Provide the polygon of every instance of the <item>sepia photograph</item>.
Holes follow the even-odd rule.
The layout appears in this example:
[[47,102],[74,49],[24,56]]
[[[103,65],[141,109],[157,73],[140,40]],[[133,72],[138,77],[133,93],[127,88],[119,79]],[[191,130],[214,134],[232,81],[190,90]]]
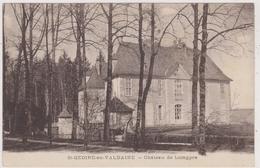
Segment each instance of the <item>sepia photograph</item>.
[[43,1],[32,2],[30,3],[2,3],[2,81],[2,154],[3,166],[83,166],[87,167],[100,166],[128,166],[204,166],[255,167],[255,3],[184,3],[146,3],[142,2],[108,3],[47,3]]

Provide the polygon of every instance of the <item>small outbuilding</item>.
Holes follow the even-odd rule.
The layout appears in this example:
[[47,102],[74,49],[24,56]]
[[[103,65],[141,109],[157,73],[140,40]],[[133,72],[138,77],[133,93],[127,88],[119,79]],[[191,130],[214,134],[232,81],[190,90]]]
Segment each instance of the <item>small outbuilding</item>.
[[65,139],[69,139],[71,138],[72,130],[72,124],[73,120],[72,115],[67,109],[65,106],[62,111],[58,116],[58,120],[57,124],[58,128],[58,137],[61,138]]
[[115,97],[111,100],[110,117],[110,126],[114,129],[121,128],[125,126],[128,121],[131,117],[133,112],[133,109],[128,106],[119,99],[116,97]]

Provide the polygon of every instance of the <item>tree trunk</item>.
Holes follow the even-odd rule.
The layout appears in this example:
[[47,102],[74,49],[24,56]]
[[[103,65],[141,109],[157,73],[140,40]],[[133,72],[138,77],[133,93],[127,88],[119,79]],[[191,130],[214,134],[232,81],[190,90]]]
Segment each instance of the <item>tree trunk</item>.
[[199,27],[198,18],[198,4],[196,3],[197,4],[193,4],[192,7],[194,11],[194,30],[193,49],[193,67],[192,86],[192,128],[193,140],[193,144],[196,145],[197,143],[197,136],[195,136],[199,133],[197,132],[198,120],[198,66],[199,60],[198,41],[198,31]]
[[82,50],[83,56],[82,55],[83,59],[83,78],[84,96],[84,100],[83,106],[84,114],[84,145],[85,149],[87,148],[88,144],[88,110],[88,97],[87,93],[86,76],[86,62],[87,64],[86,49],[85,32],[84,12],[84,4],[82,4],[80,9],[80,13],[81,27],[82,25],[81,32],[82,42],[82,46],[83,52]]
[[110,2],[109,6],[108,21],[108,61],[107,78],[107,82],[106,101],[106,105],[104,117],[104,140],[105,144],[109,144],[110,138],[110,121],[109,123],[110,117],[110,106],[112,94],[112,56],[113,50],[112,27],[113,19],[112,21],[113,16],[112,15],[113,6]]
[[86,80],[84,79],[85,80],[84,85],[84,145],[85,149],[87,148],[89,139],[88,138],[89,134],[88,129],[89,129],[88,116],[88,98],[86,84]]
[[142,104],[142,114],[141,131],[141,136],[142,144],[145,144],[145,110],[146,102],[149,91],[153,77],[153,72],[155,57],[156,56],[155,51],[155,42],[154,44],[155,36],[155,16],[154,5],[152,2],[151,7],[151,53],[149,69],[148,73],[147,82],[144,90]]
[[[82,75],[81,77],[81,73],[82,68],[81,63],[81,33],[80,22],[81,22],[79,18],[80,18],[78,10],[79,8],[79,6],[77,6],[77,11],[76,16],[79,17],[75,20],[78,22],[76,32],[76,44],[77,42],[76,50],[76,54],[77,60],[76,58],[77,78],[77,88],[80,84]],[[73,114],[72,132],[72,140],[75,140],[77,137],[77,131],[78,113],[78,98],[77,93],[76,91]]]
[[29,48],[28,46],[29,52],[29,63],[30,77],[29,75],[30,83],[30,106],[32,106],[34,98],[33,90],[34,86],[33,84],[34,78],[34,76],[33,71],[34,73],[33,67],[34,69],[33,64],[34,64],[33,60],[34,56],[33,51],[33,43],[34,45],[33,37],[33,33],[34,17],[35,13],[34,12],[34,4],[29,4],[29,11],[30,15],[29,20]]
[[206,154],[205,143],[205,130],[206,128],[205,119],[206,107],[205,109],[206,103],[205,105],[206,94],[205,75],[205,68],[207,52],[207,35],[208,37],[207,30],[207,23],[208,9],[208,5],[207,3],[203,5],[202,32],[202,38],[201,55],[199,68],[199,72],[200,80],[199,78],[200,90],[200,107],[199,126],[199,137],[200,135],[199,142],[199,154],[204,155]]
[[26,119],[26,129],[24,130],[23,141],[24,143],[27,142],[28,135],[29,137],[31,133],[32,118],[31,117],[31,100],[30,96],[31,96],[30,92],[31,88],[30,83],[30,73],[28,57],[27,53],[26,38],[26,29],[27,31],[26,20],[27,18],[26,13],[25,4],[22,4],[22,12],[23,10],[22,19],[22,47],[25,64],[25,97],[26,107],[25,111]]
[[[3,93],[3,108],[5,112],[7,109],[7,99],[6,95],[7,96],[6,79],[7,65],[6,60],[5,41],[5,4],[1,4],[3,5],[2,10],[2,22],[3,38],[2,36],[3,43],[2,47],[3,57],[3,91],[2,89]],[[9,130],[12,134],[12,128],[9,128]],[[11,115],[10,112],[9,115]],[[4,122],[4,119],[3,120]]]
[[[2,36],[3,40],[2,38],[3,42],[2,50],[3,52],[3,64],[4,68],[3,81],[4,81],[3,84],[4,87],[2,88],[5,88],[6,77],[5,73],[6,75],[6,69],[7,71],[6,64],[6,58],[5,43],[5,4],[3,4],[2,15],[2,23],[3,37]],[[4,93],[3,91],[4,95],[3,95],[4,97],[4,103],[6,98],[6,93],[5,89],[3,89]],[[4,105],[5,107],[5,104]]]
[[50,75],[51,81],[50,80],[51,90],[51,108],[52,114],[51,119],[55,121],[56,113],[54,106],[55,106],[53,99],[54,101],[55,99],[55,95],[53,93],[54,76],[54,72],[56,65],[55,61],[56,57],[56,46],[55,35],[55,31],[54,14],[54,4],[51,4],[51,30],[52,34],[51,32],[52,38],[52,51],[51,72],[51,77]]
[[30,15],[29,22],[29,57],[30,55],[29,60],[29,64],[30,70],[32,73],[33,63],[33,19],[34,15],[33,17],[34,14],[32,5],[34,4],[29,4],[29,11]]
[[143,87],[144,69],[144,60],[145,54],[143,48],[142,30],[143,24],[143,18],[142,5],[140,2],[139,7],[139,35],[138,39],[139,43],[140,59],[140,67],[139,84],[138,100],[137,107],[137,114],[136,127],[134,141],[135,145],[134,146],[134,150],[137,151],[139,147],[140,128],[140,124],[142,111],[142,105],[143,91]]
[[52,71],[51,66],[51,61],[49,53],[49,49],[48,44],[49,46],[48,40],[48,36],[49,18],[49,13],[48,4],[46,4],[46,31],[45,35],[46,41],[46,52],[47,70],[48,74],[47,79],[47,103],[46,103],[48,107],[45,109],[47,109],[47,113],[48,129],[48,134],[50,146],[52,143],[52,98],[51,91],[52,87],[51,80],[52,73],[50,72]]
[[21,56],[22,58],[22,48],[20,43],[19,48],[18,59],[17,66],[15,70],[14,81],[14,95],[13,99],[14,98],[13,102],[14,102],[13,106],[14,110],[13,121],[13,127],[11,132],[15,134],[16,133],[17,117],[17,107],[19,94],[20,80],[21,64],[22,60]]

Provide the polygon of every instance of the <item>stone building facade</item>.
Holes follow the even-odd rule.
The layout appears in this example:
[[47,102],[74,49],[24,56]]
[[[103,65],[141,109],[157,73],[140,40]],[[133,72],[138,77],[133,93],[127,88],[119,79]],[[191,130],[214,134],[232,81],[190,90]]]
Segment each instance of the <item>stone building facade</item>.
[[[169,47],[161,47],[155,59],[152,84],[148,96],[146,104],[146,123],[147,127],[153,127],[167,125],[191,125],[192,85],[192,80],[193,54],[192,49],[190,49],[182,43]],[[117,99],[130,109],[132,109],[131,118],[135,121],[137,106],[138,89],[140,64],[140,57],[138,45],[139,44],[124,42],[118,48],[116,52],[113,56],[113,68],[112,97]],[[230,101],[230,83],[232,80],[226,76],[216,64],[212,61],[210,57],[207,57],[206,64],[206,118],[207,122],[224,123],[229,123]],[[106,91],[105,84],[107,63],[97,60],[96,66],[92,70],[92,74],[86,78],[89,92],[90,90],[102,85],[97,92],[103,95],[102,99],[104,100]],[[150,47],[146,45],[144,46],[145,56],[145,78],[147,77],[149,67],[150,53]],[[103,122],[103,113],[100,113],[100,117],[98,122]],[[79,93],[79,97],[82,96],[82,89]],[[93,79],[98,79],[98,81],[93,82]],[[104,108],[104,104],[102,104],[102,108]],[[82,105],[82,100],[80,105]]]

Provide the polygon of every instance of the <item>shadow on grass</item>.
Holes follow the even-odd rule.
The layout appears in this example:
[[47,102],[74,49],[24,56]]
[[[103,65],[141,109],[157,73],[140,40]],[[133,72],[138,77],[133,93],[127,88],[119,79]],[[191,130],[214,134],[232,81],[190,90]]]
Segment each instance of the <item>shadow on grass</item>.
[[[6,140],[5,138],[3,145],[3,150],[5,151],[16,152],[20,152],[53,151],[61,151],[65,152],[72,151],[78,152],[101,153],[105,153],[128,152],[134,152],[132,145],[126,146],[123,144],[112,144],[108,146],[91,144],[85,148],[83,144],[55,144],[49,145],[48,143],[34,142],[28,142],[25,144],[22,143],[22,141],[12,140]],[[190,152],[196,152],[197,148],[195,146],[189,145],[191,146],[179,145],[166,145],[154,144],[151,144],[144,146],[137,151],[140,152],[148,152],[152,151],[161,152],[179,152],[183,151]],[[214,153],[214,152],[225,151],[229,151],[239,153],[239,152],[254,153],[254,146],[242,148],[241,149],[231,150],[230,145],[226,143],[217,143],[215,144],[207,144],[206,147],[207,152]]]
[[47,150],[51,150],[64,147],[67,145],[51,145],[43,143],[31,142],[23,143],[19,141],[5,140],[4,139],[3,146],[3,150],[6,151],[20,152],[29,151],[39,151],[43,150],[43,151]]

